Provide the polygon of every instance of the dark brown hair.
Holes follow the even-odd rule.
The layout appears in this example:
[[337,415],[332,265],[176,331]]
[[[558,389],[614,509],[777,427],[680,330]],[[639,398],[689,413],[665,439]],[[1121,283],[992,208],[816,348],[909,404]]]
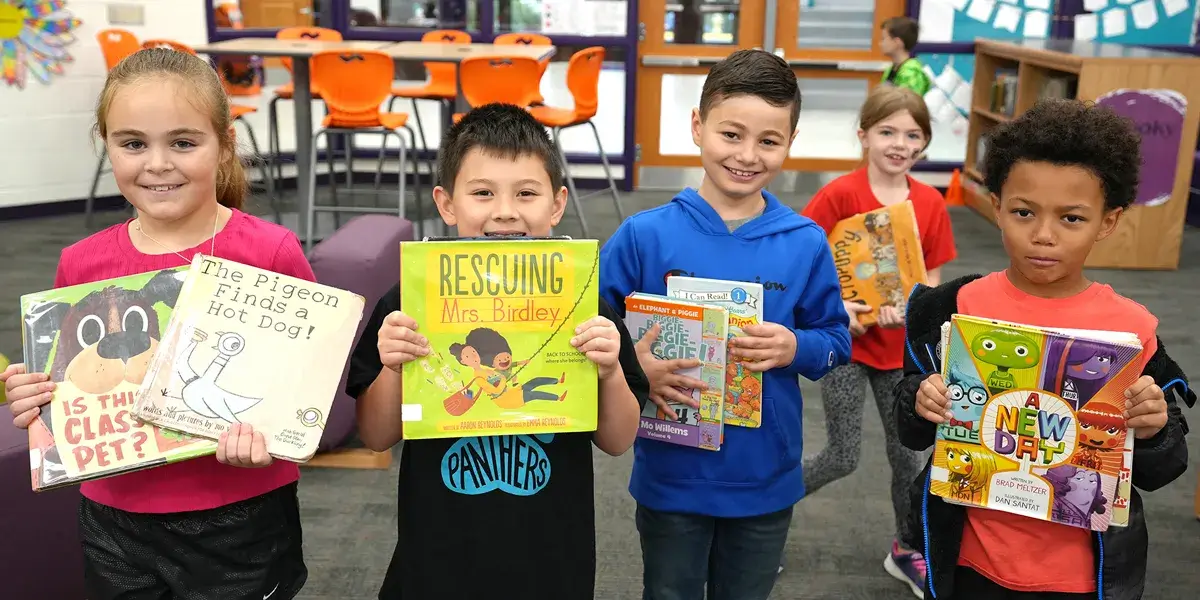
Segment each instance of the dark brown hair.
[[869,94],[860,110],[859,121],[859,126],[864,132],[898,112],[908,111],[923,133],[925,138],[925,147],[929,146],[932,136],[931,119],[926,105],[923,99],[910,89],[887,85],[877,85]]
[[884,21],[881,26],[890,36],[899,39],[904,46],[906,52],[912,52],[918,40],[919,34],[919,25],[916,21],[908,17],[900,16],[891,18]]
[[747,95],[759,98],[775,107],[791,107],[791,130],[796,128],[801,108],[802,98],[795,74],[783,59],[769,52],[755,49],[747,49],[734,52],[711,68],[703,86],[699,107],[700,119],[705,119],[713,106],[721,101],[734,96]]
[[105,141],[108,132],[106,118],[116,95],[123,87],[153,78],[175,78],[190,86],[193,93],[188,100],[209,115],[221,152],[221,161],[216,174],[216,195],[218,203],[229,208],[239,209],[243,207],[248,187],[247,180],[231,129],[232,117],[228,98],[215,70],[205,61],[197,56],[167,48],[142,49],[124,59],[109,72],[97,104],[94,130],[101,140]]
[[438,182],[451,196],[457,175],[467,154],[476,147],[486,154],[499,159],[512,160],[522,156],[531,155],[541,160],[544,164],[550,180],[553,195],[563,187],[564,174],[563,161],[544,127],[525,109],[512,105],[493,103],[470,110],[445,134],[440,145],[438,157]]

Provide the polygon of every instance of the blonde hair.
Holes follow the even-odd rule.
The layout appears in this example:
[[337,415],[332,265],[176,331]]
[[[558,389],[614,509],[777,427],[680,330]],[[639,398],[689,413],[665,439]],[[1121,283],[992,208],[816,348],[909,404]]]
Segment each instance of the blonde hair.
[[894,114],[903,111],[908,111],[923,133],[925,138],[925,148],[927,148],[932,138],[931,120],[928,109],[923,99],[910,89],[887,85],[878,85],[869,93],[867,98],[860,110],[859,121],[860,129],[865,132]]
[[186,83],[193,92],[188,100],[209,114],[221,150],[221,162],[217,169],[216,194],[218,203],[231,209],[241,209],[244,204],[248,186],[247,178],[239,156],[231,129],[232,121],[229,102],[222,85],[215,71],[206,61],[188,53],[166,48],[142,49],[126,58],[109,71],[97,105],[95,131],[101,140],[105,140],[108,132],[106,119],[115,96],[123,87],[152,78],[176,78]]

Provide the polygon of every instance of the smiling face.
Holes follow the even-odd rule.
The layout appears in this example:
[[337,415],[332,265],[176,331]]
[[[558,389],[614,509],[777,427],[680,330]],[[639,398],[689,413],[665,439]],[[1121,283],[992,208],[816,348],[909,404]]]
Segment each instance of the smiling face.
[[928,142],[923,130],[907,109],[895,113],[873,125],[867,131],[859,130],[858,135],[870,166],[881,173],[889,175],[899,175],[907,172],[921,154]]
[[114,95],[105,119],[107,135],[104,141],[117,185],[122,195],[143,214],[160,221],[172,221],[191,214],[204,205],[215,201],[218,166],[223,156],[218,137],[208,113],[189,99],[197,97],[183,80],[173,76],[153,75],[123,86]]
[[972,458],[970,454],[953,448],[946,449],[947,468],[953,473],[964,476],[969,475],[973,470]]
[[1009,369],[1029,368],[1036,364],[1040,358],[1040,349],[1033,340],[1025,336],[1014,332],[1002,330],[993,330],[976,336],[971,343],[972,351],[978,359],[989,364]]
[[[756,96],[744,94],[718,99],[709,108],[707,115],[702,117],[699,109],[694,109],[692,116],[692,133],[694,143],[700,148],[701,160],[705,173],[701,194],[711,202],[721,200],[728,204],[735,204],[744,199],[760,199],[762,190],[781,170],[795,135],[792,125],[792,105],[775,106]],[[709,198],[718,194],[720,198]]]
[[1097,355],[1089,358],[1081,363],[1073,364],[1068,367],[1068,371],[1071,376],[1077,379],[1088,380],[1102,380],[1108,378],[1113,366],[1113,357],[1110,355]]
[[1025,292],[1046,297],[1062,297],[1079,293],[1086,284],[1082,271],[1087,257],[1095,243],[1109,236],[1117,226],[1122,209],[1106,211],[1104,193],[1100,179],[1087,169],[1044,162],[1019,161],[1015,164],[1005,180],[998,196],[993,194],[992,199],[1006,252],[1011,260],[1010,278],[1017,287]]
[[512,363],[512,357],[510,353],[506,352],[501,352],[495,356],[492,366],[501,370],[508,369]]
[[511,159],[501,158],[491,155],[484,148],[477,147],[470,150],[463,158],[453,185],[452,195],[440,186],[434,189],[434,198],[443,220],[449,225],[457,227],[459,237],[472,237],[507,235],[542,237],[549,236],[552,228],[561,220],[568,192],[565,187],[554,191],[545,163],[532,154],[523,154]]

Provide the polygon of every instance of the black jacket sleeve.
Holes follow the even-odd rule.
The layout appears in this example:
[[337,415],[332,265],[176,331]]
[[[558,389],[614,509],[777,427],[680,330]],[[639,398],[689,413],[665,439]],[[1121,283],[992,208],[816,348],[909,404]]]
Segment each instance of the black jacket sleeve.
[[613,322],[619,332],[621,343],[619,354],[619,362],[629,387],[638,401],[640,409],[644,409],[649,399],[649,382],[641,367],[636,354],[635,344],[624,322],[614,308],[602,298],[599,301],[599,314]]
[[1176,397],[1183,399],[1189,407],[1194,406],[1197,396],[1191,389],[1186,375],[1166,352],[1162,340],[1158,339],[1157,350],[1147,363],[1142,375],[1149,375],[1163,391],[1167,404],[1168,422],[1154,437],[1143,440],[1136,440],[1134,446],[1134,463],[1132,471],[1132,484],[1142,490],[1154,491],[1172,482],[1186,471],[1189,456],[1185,436],[1188,432],[1188,426]]
[[398,283],[380,298],[373,310],[351,354],[345,388],[346,394],[357,400],[377,378],[383,368],[378,349],[378,332],[387,316],[391,313],[400,309],[400,288]]

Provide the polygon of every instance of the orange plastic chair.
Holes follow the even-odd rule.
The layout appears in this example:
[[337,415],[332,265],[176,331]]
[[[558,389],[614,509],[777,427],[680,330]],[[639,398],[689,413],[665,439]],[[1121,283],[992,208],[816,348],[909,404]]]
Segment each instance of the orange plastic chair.
[[[528,107],[537,92],[537,86],[540,78],[538,61],[529,57],[509,56],[468,57],[460,62],[462,93],[468,104],[473,108],[492,103],[510,104],[521,107]],[[452,115],[456,124],[461,119],[462,113]]]
[[[280,148],[277,102],[281,100],[294,100],[294,83],[290,81],[275,89],[268,106],[268,119],[269,151],[271,159],[275,162],[276,178],[282,178],[282,165],[278,159]],[[285,40],[314,40],[339,42],[343,40],[342,32],[336,30],[319,27],[288,27],[277,32],[276,39]],[[310,96],[315,100],[321,99],[320,90],[310,81]],[[292,71],[292,58],[280,58],[281,62],[290,75]]]
[[[567,86],[574,100],[574,107],[570,109],[543,106],[531,107],[530,112],[542,125],[551,128],[554,142],[562,157],[569,194],[579,216],[584,238],[588,235],[581,204],[582,199],[607,191],[611,193],[619,219],[624,219],[619,193],[596,126],[592,120],[598,112],[598,87],[605,51],[604,47],[590,47],[575,53],[569,61],[567,71]],[[587,124],[593,132],[597,147],[609,186],[605,189],[579,197],[559,138],[561,130]]]
[[[553,46],[553,41],[548,37],[543,35],[530,33],[505,33],[494,38],[493,43],[499,45]],[[543,77],[550,63],[550,58],[539,61],[540,67],[539,82],[542,75]],[[541,94],[539,89],[532,102],[536,106],[544,103],[544,99]]]
[[126,57],[137,52],[141,47],[136,36],[127,30],[119,29],[107,29],[97,32],[96,37],[105,60],[107,70],[111,70],[122,60]]
[[[388,137],[394,135],[400,140],[400,169],[398,215],[405,218],[406,185],[408,152],[416,149],[416,135],[408,123],[408,113],[380,112],[379,107],[389,95],[394,77],[394,59],[385,52],[330,50],[315,53],[311,58],[312,83],[322,91],[327,110],[321,127],[313,133],[312,147],[317,149],[320,136],[325,134],[328,148],[332,134],[353,135],[375,133],[383,136],[375,183],[376,188],[380,187],[385,147]],[[393,211],[375,207],[337,206],[337,187],[332,154],[327,152],[333,205],[317,206],[315,202],[316,152],[312,156],[309,196],[306,203],[307,213],[306,247],[311,247],[315,212],[381,213]],[[413,160],[413,173],[417,199],[418,227],[422,220],[420,206],[422,196],[418,171]],[[347,155],[347,184],[350,183],[352,156]],[[412,146],[407,145],[399,129],[408,130]]]
[[[425,62],[424,66],[429,74],[429,78],[424,85],[416,86],[394,87],[391,91],[391,97],[388,102],[388,111],[392,112],[395,99],[402,98],[411,100],[413,105],[413,113],[423,148],[428,148],[416,100],[435,100],[441,102],[444,111],[452,112],[458,89],[457,68],[453,63]],[[434,30],[423,35],[421,41],[427,43],[469,44],[472,40],[470,34],[463,31],[453,30]]]

